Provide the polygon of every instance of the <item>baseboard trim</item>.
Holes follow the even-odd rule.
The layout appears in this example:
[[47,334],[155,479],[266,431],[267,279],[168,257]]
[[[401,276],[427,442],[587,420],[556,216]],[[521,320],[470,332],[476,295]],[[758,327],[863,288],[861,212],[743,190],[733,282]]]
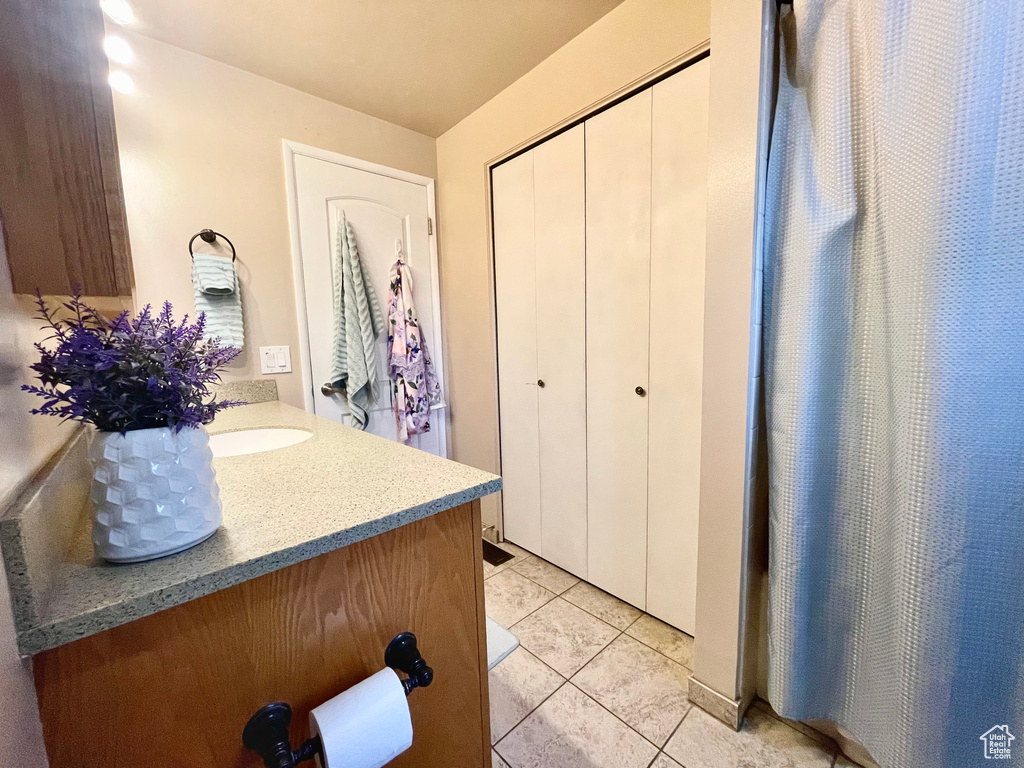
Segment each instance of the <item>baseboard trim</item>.
[[689,678],[688,695],[690,702],[698,706],[712,716],[738,731],[743,721],[743,716],[747,707],[739,700],[732,700],[692,676]]

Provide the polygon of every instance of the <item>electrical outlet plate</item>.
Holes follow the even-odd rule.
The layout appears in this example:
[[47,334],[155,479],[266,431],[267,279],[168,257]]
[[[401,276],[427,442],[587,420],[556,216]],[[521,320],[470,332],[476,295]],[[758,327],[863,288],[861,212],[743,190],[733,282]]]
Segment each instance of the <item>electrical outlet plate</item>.
[[259,351],[260,355],[261,373],[268,374],[286,373],[292,371],[290,356],[290,350],[289,346],[260,346]]

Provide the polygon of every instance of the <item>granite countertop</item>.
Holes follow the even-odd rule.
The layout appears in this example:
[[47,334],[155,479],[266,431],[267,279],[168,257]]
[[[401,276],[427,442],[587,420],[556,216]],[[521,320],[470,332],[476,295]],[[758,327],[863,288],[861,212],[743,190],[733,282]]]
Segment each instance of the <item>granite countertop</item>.
[[[501,482],[497,476],[329,421],[274,400],[223,411],[208,428],[211,434],[255,428],[297,428],[313,432],[312,438],[292,446],[261,453],[214,459],[223,505],[223,525],[213,537],[191,549],[156,561],[118,566],[95,559],[90,538],[91,510],[86,505],[75,518],[67,554],[43,565],[44,573],[35,576],[30,565],[20,572],[8,562],[19,649],[26,656],[108,629],[390,530],[500,490]],[[33,578],[47,585],[31,598],[19,594],[19,581],[30,587]],[[18,603],[33,598],[31,607]]]

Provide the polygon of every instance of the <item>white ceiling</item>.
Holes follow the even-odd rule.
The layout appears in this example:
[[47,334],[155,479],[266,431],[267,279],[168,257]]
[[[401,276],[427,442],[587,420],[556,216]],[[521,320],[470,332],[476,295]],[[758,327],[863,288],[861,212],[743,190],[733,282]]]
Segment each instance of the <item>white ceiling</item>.
[[619,4],[621,0],[130,0],[136,15],[132,30],[436,138]]

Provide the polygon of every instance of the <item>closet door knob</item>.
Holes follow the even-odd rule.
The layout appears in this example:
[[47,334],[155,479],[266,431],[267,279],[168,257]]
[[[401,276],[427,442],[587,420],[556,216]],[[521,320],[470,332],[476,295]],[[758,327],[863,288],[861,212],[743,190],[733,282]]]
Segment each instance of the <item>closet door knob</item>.
[[635,392],[637,395],[642,397],[646,395],[646,392],[644,388],[640,386],[635,387]]
[[541,388],[543,388],[545,387],[545,383],[544,381],[539,379],[537,382],[537,386]]

